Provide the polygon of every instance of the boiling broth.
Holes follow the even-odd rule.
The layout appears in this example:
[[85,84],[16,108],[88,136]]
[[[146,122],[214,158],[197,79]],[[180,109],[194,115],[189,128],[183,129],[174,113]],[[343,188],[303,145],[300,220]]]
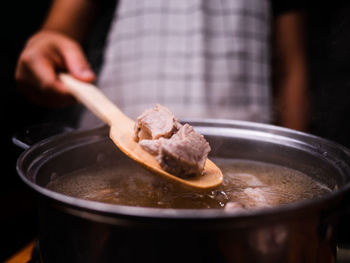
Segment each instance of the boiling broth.
[[268,207],[317,197],[332,191],[326,186],[313,180],[302,172],[276,165],[253,161],[213,158],[214,162],[220,167],[224,175],[224,183],[216,189],[204,192],[198,192],[181,187],[149,173],[139,166],[128,163],[120,163],[107,167],[99,165],[76,171],[54,179],[48,184],[47,188],[66,195],[84,199],[107,203],[134,206],[165,208],[219,208],[230,207],[227,203],[238,202],[243,208],[253,208]]

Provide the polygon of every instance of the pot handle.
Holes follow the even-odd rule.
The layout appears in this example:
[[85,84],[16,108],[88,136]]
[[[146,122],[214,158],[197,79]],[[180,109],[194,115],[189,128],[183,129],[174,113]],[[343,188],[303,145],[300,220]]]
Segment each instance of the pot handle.
[[74,130],[73,128],[63,124],[59,123],[46,123],[37,125],[27,127],[17,132],[12,136],[12,143],[23,150],[27,149],[34,144],[42,140],[52,136],[65,133]]

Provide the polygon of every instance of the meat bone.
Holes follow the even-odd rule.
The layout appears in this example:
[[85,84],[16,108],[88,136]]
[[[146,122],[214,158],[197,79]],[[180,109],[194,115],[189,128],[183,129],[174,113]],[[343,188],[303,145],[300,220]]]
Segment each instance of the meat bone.
[[173,182],[176,182],[191,188],[202,189],[210,189],[220,185],[223,181],[223,176],[221,171],[213,162],[208,159],[206,161],[203,174],[197,176],[184,179],[171,174],[162,169],[154,156],[145,151],[133,138],[135,122],[128,117],[114,104],[94,85],[78,80],[67,74],[62,73],[58,75],[60,80],[74,97],[83,104],[98,117],[110,126],[110,137],[118,148],[131,159],[139,163],[152,172],[165,178]]

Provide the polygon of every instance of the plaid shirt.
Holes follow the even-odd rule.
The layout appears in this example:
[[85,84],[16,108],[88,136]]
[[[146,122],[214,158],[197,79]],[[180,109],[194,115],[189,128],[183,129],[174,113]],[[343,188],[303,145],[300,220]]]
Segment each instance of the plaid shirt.
[[[128,115],[133,118],[141,114],[145,109],[153,107],[157,103],[167,106],[178,118],[223,118],[266,122],[270,121],[271,96],[270,91],[270,33],[271,15],[270,0],[178,0],[174,1],[158,0],[120,0],[109,33],[102,68],[97,83],[104,93]],[[91,127],[98,123],[91,113],[86,111],[81,118],[81,127]]]

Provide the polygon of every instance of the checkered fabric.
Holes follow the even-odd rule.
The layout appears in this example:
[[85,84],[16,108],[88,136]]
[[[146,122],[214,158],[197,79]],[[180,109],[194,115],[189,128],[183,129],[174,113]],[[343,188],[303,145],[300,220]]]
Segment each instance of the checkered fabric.
[[[222,118],[268,122],[270,118],[271,97],[270,92],[270,22],[271,12],[270,1],[265,0],[120,0],[108,37],[102,68],[97,84],[108,97],[113,101],[128,115],[133,118],[139,115],[146,109],[152,107],[157,103],[167,106],[178,118]],[[81,126],[90,127],[98,124],[89,112],[85,112],[81,121]]]

